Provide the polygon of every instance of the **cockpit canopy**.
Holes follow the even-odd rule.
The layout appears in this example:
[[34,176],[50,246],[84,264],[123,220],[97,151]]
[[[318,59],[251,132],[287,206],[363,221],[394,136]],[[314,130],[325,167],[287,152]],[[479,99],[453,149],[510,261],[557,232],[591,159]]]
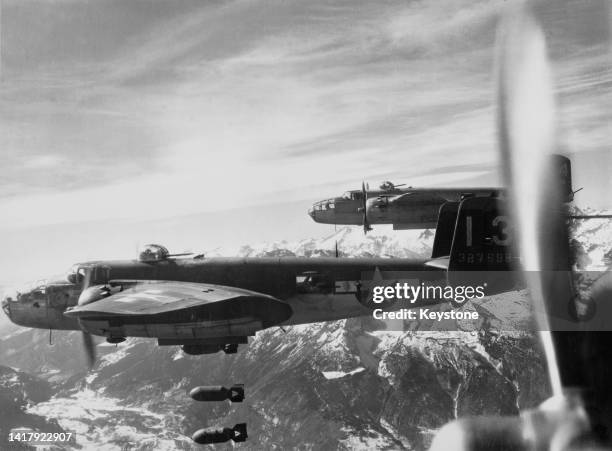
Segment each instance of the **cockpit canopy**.
[[356,190],[352,190],[354,191],[347,191],[343,193],[342,198],[349,200],[361,200],[363,199],[363,195],[362,191]]
[[77,264],[71,267],[66,275],[66,279],[69,283],[74,284],[81,284],[86,276],[86,268]]
[[161,245],[153,244],[146,244],[142,249],[139,255],[139,261],[144,262],[153,262],[162,261],[167,259],[169,255],[168,249]]

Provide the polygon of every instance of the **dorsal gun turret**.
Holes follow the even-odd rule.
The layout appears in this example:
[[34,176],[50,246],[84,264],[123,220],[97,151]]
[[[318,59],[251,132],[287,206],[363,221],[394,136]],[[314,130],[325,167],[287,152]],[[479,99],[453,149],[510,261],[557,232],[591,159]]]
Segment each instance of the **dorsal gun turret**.
[[146,244],[142,249],[139,254],[139,261],[144,262],[157,262],[167,260],[170,255],[168,249],[162,245],[154,244]]

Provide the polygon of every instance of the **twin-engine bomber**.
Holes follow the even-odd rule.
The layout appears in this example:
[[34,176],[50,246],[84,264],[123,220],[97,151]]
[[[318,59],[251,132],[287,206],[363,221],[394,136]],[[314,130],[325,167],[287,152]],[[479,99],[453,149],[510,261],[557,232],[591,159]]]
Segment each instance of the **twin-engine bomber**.
[[[448,188],[406,187],[402,184],[396,185],[388,181],[380,185],[379,189],[369,190],[368,184],[362,183],[361,190],[346,191],[343,195],[315,202],[308,211],[309,216],[317,223],[340,225],[361,225],[366,233],[372,229],[372,225],[389,224],[396,230],[434,228],[438,222],[438,211],[446,202],[458,202],[469,197],[505,197],[506,189],[498,187],[466,187]],[[558,180],[565,202],[572,202],[575,193],[572,187],[570,159],[561,155],[552,155],[552,163],[558,175]]]

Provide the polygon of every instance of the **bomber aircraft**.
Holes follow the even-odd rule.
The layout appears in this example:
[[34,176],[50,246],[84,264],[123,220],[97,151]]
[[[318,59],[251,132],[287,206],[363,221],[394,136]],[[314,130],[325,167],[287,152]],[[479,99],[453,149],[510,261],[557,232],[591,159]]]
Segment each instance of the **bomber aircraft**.
[[432,228],[436,226],[439,208],[446,202],[456,202],[465,197],[476,196],[489,196],[496,195],[500,190],[496,188],[467,188],[463,189],[455,188],[401,188],[405,185],[396,185],[387,181],[380,185],[380,189],[369,191],[365,182],[360,190],[353,190],[347,191],[340,196],[322,200],[314,203],[308,211],[309,216],[317,223],[340,225],[362,225],[366,233],[371,230],[371,225],[384,224],[392,224],[394,230],[417,229]]
[[[469,197],[504,197],[505,189],[498,187],[470,187],[448,188],[407,187],[403,184],[396,185],[386,180],[377,190],[369,190],[367,183],[362,183],[362,190],[350,190],[340,196],[315,202],[308,211],[309,216],[317,223],[340,225],[362,225],[365,233],[372,229],[371,225],[392,224],[394,230],[434,228],[437,223],[439,210],[446,202],[457,202]],[[560,182],[563,186],[566,202],[572,202],[574,195],[571,179],[571,166],[569,158],[559,155],[554,155],[552,164],[558,167]]]

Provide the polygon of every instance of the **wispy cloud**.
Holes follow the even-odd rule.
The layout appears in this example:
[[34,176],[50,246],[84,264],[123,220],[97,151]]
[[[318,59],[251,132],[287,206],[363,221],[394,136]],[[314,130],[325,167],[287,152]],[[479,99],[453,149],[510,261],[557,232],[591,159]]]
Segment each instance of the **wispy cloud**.
[[[294,199],[304,186],[329,189],[330,181],[356,181],[378,174],[395,175],[412,184],[456,179],[471,174],[468,167],[435,179],[431,176],[445,168],[474,165],[474,173],[496,164],[492,71],[494,31],[502,1],[384,2],[288,2],[241,0],[222,2],[51,2],[27,0],[5,2],[2,19],[3,80],[0,95],[0,207],[9,225],[96,219],[105,214],[98,205],[109,205],[118,217],[161,217],[269,201]],[[609,66],[605,66],[607,34],[593,10],[606,10],[605,1],[559,6],[550,0],[538,3],[539,12],[551,38],[560,87],[565,146],[593,150],[608,145],[606,105],[611,93]],[[50,205],[80,205],[79,210],[46,209]],[[572,22],[569,37],[560,33]],[[594,19],[597,26],[585,30]]]

